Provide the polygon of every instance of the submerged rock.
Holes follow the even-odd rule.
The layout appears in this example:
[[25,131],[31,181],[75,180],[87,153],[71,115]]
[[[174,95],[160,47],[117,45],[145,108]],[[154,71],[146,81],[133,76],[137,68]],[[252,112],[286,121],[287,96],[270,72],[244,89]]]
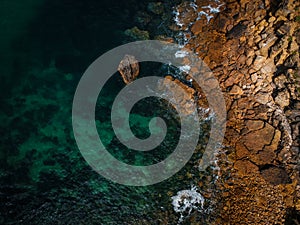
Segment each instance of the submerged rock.
[[126,35],[132,39],[135,40],[147,40],[151,37],[149,37],[149,32],[147,31],[141,30],[137,27],[136,26],[130,29],[125,30],[125,35]]
[[139,11],[139,13],[138,11],[135,17],[135,21],[138,25],[139,26],[142,28],[144,28],[149,24],[151,20],[151,16],[144,12]]
[[150,2],[147,7],[148,11],[149,11],[155,14],[159,15],[163,13],[164,11],[164,4],[163,6],[162,2]]

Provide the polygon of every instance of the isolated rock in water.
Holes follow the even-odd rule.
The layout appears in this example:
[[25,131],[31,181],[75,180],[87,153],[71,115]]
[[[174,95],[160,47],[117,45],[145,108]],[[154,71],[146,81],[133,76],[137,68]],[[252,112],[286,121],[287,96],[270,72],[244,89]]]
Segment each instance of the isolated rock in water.
[[135,57],[131,55],[125,55],[118,67],[118,70],[122,76],[124,82],[127,84],[133,81],[139,74],[139,64]]

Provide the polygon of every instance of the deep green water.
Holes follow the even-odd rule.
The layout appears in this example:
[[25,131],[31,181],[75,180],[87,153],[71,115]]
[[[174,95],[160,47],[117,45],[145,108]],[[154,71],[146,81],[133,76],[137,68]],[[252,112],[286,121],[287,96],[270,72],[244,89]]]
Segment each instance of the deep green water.
[[[137,12],[146,10],[148,1],[129,0],[125,1],[91,0],[86,1],[62,0],[45,0],[24,2],[16,1],[0,2],[2,14],[0,26],[8,28],[0,30],[1,42],[1,87],[3,91],[1,95],[1,149],[0,224],[160,224],[160,221],[165,221],[169,224],[176,224],[180,216],[173,209],[171,196],[184,189],[189,189],[201,179],[195,165],[201,154],[200,146],[191,160],[179,173],[162,183],[145,187],[128,187],[113,183],[105,179],[91,169],[80,154],[73,136],[71,122],[71,112],[73,96],[78,82],[86,68],[99,56],[108,50],[130,41],[123,31],[136,25],[134,18]],[[167,137],[161,145],[151,153],[143,154],[124,148],[115,137],[110,124],[110,108],[115,95],[125,86],[119,75],[115,74],[106,85],[99,97],[96,112],[96,119],[100,138],[104,140],[109,151],[118,159],[130,164],[148,165],[162,160],[172,152],[172,147],[176,145],[180,127],[176,119],[176,112],[172,109],[161,111],[162,102],[155,99],[146,99],[138,103],[132,111],[131,122],[133,132],[140,138],[146,138],[149,134],[147,125],[152,116],[163,116],[168,122],[169,127]],[[144,64],[141,67],[141,77],[150,74],[165,75],[158,65]],[[165,33],[154,28],[156,23],[160,23],[158,16],[155,21],[147,26],[152,36]],[[206,135],[202,134],[201,142],[205,142]],[[187,172],[194,176],[186,176]],[[166,3],[166,7],[171,5]]]

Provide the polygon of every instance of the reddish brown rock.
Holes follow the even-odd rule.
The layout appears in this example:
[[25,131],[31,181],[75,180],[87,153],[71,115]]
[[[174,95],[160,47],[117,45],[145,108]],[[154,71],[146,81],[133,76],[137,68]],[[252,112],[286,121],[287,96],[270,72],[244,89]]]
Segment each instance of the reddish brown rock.
[[182,3],[176,8],[176,19],[177,25],[178,25],[182,28],[180,29],[186,30],[192,22],[196,21],[197,16],[198,16],[196,11],[195,10],[191,5],[190,2],[187,1]]
[[139,74],[139,64],[135,57],[130,55],[125,55],[118,67],[118,71],[119,71],[122,77],[124,82],[127,84],[133,81]]
[[234,85],[230,91],[229,93],[232,95],[234,95],[239,96],[243,94],[243,92],[242,88],[238,87],[240,86]]
[[238,84],[242,78],[243,76],[243,74],[236,71],[231,72],[230,74],[224,83],[224,84],[226,88],[232,86],[234,84]]
[[275,129],[270,124],[266,123],[264,128],[260,130],[254,131],[250,133],[245,135],[242,139],[245,146],[251,151],[257,152],[258,151],[262,150],[265,145],[269,145],[271,142],[273,138]]
[[270,145],[265,146],[264,149],[273,151],[273,152],[277,150],[281,139],[281,132],[279,130],[275,130],[275,134],[272,141]]
[[257,174],[258,172],[258,167],[254,164],[247,160],[238,160],[234,163],[234,167],[241,176],[246,175]]
[[248,150],[242,143],[238,142],[236,145],[236,153],[237,159],[240,159],[245,158],[250,156],[250,152]]
[[258,130],[264,127],[264,122],[260,120],[247,120],[246,122],[246,126],[249,131],[253,131]]
[[182,113],[187,114],[187,115],[193,113],[195,109],[194,107],[195,101],[195,93],[196,93],[194,89],[184,84],[177,79],[174,79],[174,78],[170,76],[166,76],[162,83],[160,83],[158,88],[164,91],[165,95],[167,95],[170,100],[171,103],[177,105],[182,109]]
[[192,31],[194,35],[197,35],[202,32],[202,30],[204,26],[203,22],[201,20],[197,20],[193,25],[191,28],[191,32]]
[[[194,50],[208,65],[216,76],[224,93],[227,111],[227,120],[224,144],[228,154],[227,166],[222,166],[223,160],[219,162],[221,176],[219,184],[226,190],[226,194],[219,199],[223,204],[220,208],[219,218],[215,224],[286,224],[287,206],[296,208],[300,211],[300,202],[295,195],[300,198],[300,178],[297,166],[299,142],[295,141],[299,132],[297,119],[291,117],[287,112],[295,108],[300,100],[296,90],[294,76],[298,77],[296,65],[300,66],[299,53],[300,39],[294,34],[299,34],[299,23],[295,24],[295,18],[300,12],[295,12],[296,5],[300,6],[300,1],[287,1],[279,5],[273,1],[256,0],[252,1],[242,0],[229,0],[224,2],[224,9],[213,19],[211,23],[207,23],[204,17],[192,25],[191,30],[193,37],[189,42],[188,47]],[[197,0],[198,10],[209,3],[206,1]],[[289,182],[289,175],[295,184],[290,186],[289,190],[285,189]],[[295,185],[299,186],[297,191]]]
[[275,152],[269,149],[264,149],[260,151],[255,155],[251,158],[254,163],[255,161],[255,164],[260,166],[268,164],[272,164],[276,157],[276,156]]

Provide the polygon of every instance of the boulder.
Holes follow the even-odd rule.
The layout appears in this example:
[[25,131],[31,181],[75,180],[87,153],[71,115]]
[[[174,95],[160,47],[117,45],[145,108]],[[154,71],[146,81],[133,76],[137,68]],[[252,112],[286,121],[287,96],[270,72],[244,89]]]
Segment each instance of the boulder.
[[118,71],[119,71],[122,77],[124,82],[127,84],[132,82],[139,74],[139,64],[135,57],[131,55],[125,55],[123,59],[121,61],[118,67]]

